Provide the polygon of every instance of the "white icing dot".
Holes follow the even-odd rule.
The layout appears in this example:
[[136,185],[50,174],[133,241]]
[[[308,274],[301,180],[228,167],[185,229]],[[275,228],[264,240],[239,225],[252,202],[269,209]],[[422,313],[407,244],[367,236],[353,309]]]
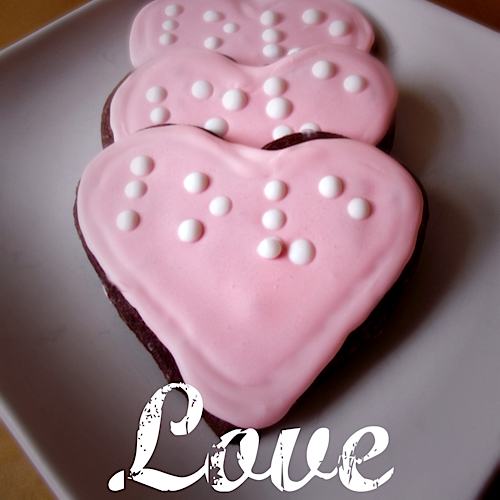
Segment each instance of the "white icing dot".
[[184,186],[186,190],[190,193],[195,194],[205,191],[209,184],[209,180],[207,176],[203,173],[197,172],[193,172],[187,176],[184,180]]
[[178,27],[178,22],[172,19],[165,21],[162,25],[163,29],[167,31],[174,30]]
[[147,91],[146,96],[147,100],[152,103],[158,103],[162,101],[166,98],[167,94],[167,92],[165,88],[161,86],[155,86],[153,87],[152,87]]
[[274,237],[269,237],[262,240],[258,247],[257,251],[261,257],[268,259],[272,259],[276,258],[281,254],[283,247],[283,243],[281,239],[273,236]]
[[183,12],[183,8],[179,5],[174,4],[167,6],[165,10],[165,14],[168,16],[174,17],[182,13]]
[[280,97],[276,97],[268,102],[266,106],[266,112],[269,117],[275,119],[282,119],[286,117],[290,114],[292,110],[292,106],[291,102],[284,98]]
[[278,13],[277,13],[273,11],[269,10],[264,12],[261,16],[260,20],[262,25],[267,26],[273,26],[279,23],[280,19],[280,17]]
[[284,52],[284,50],[281,46],[274,44],[267,44],[263,49],[263,53],[266,57],[271,58],[277,58],[282,56]]
[[313,244],[309,241],[305,239],[298,239],[293,242],[290,246],[288,252],[288,256],[291,262],[298,265],[305,265],[309,263],[314,259],[315,255],[315,248]]
[[328,175],[321,179],[318,186],[319,191],[322,196],[326,198],[334,198],[338,197],[341,193],[343,189],[343,184],[341,180],[337,177],[332,175]]
[[153,109],[150,115],[151,121],[155,124],[162,124],[167,122],[170,116],[169,112],[166,108],[162,107],[158,107],[154,109]]
[[271,209],[264,213],[262,220],[264,227],[270,230],[277,230],[282,228],[286,222],[286,218],[285,213],[280,210],[276,209]]
[[342,20],[336,20],[330,24],[329,31],[330,35],[334,36],[335,37],[340,37],[344,36],[348,34],[350,30],[350,27],[348,23]]
[[222,103],[224,107],[228,110],[233,111],[240,110],[245,107],[248,101],[247,95],[242,90],[238,89],[232,89],[227,91],[224,95],[222,99]]
[[223,17],[223,16],[220,12],[213,10],[209,10],[207,11],[206,11],[203,17],[203,19],[207,22],[215,22],[220,21]]
[[173,44],[176,40],[176,36],[170,33],[166,33],[161,35],[159,40],[161,45],[169,45]]
[[204,42],[205,49],[206,48],[211,50],[215,50],[221,46],[223,42],[219,37],[212,36],[207,38]]
[[144,176],[149,174],[153,170],[154,164],[153,159],[147,156],[138,156],[132,160],[130,166],[132,173],[138,176]]
[[332,62],[327,61],[323,60],[317,62],[313,65],[312,72],[315,77],[319,79],[326,79],[330,78],[334,75],[335,71],[335,67]]
[[193,219],[188,219],[181,223],[178,229],[178,235],[181,241],[185,242],[190,243],[198,241],[201,237],[203,233],[203,226],[201,222],[197,220]]
[[209,206],[209,210],[212,215],[220,217],[225,215],[230,212],[232,206],[232,202],[228,197],[224,196],[219,196],[212,200]]
[[264,192],[266,198],[271,201],[278,201],[282,199],[286,196],[287,192],[287,187],[285,183],[278,180],[274,180],[267,183],[265,187]]
[[304,23],[311,25],[319,24],[323,21],[325,16],[323,12],[318,10],[319,9],[311,8],[305,11],[302,16],[302,19]]
[[368,201],[362,198],[354,198],[349,202],[348,207],[348,212],[351,217],[358,220],[365,219],[370,215],[371,211],[371,207]]
[[192,86],[191,91],[193,96],[198,99],[207,99],[212,95],[213,91],[213,87],[211,83],[205,80],[197,80]]
[[128,183],[125,188],[125,195],[130,198],[137,198],[141,197],[145,194],[147,190],[147,186],[144,182],[137,180]]
[[356,75],[349,75],[344,81],[344,88],[347,92],[352,93],[357,93],[363,90],[366,86],[366,80],[362,76]]
[[228,23],[224,25],[223,30],[225,33],[230,34],[237,32],[239,29],[239,25],[235,23]]
[[215,117],[211,118],[205,123],[204,128],[209,131],[221,137],[227,133],[228,129],[228,125],[226,121],[221,118]]
[[277,140],[285,136],[292,134],[293,132],[292,128],[286,125],[279,125],[278,127],[274,128],[273,133],[273,140]]
[[282,95],[286,91],[287,87],[287,83],[283,78],[279,77],[271,77],[265,81],[263,88],[265,94],[272,97],[276,97]]
[[262,33],[262,38],[265,42],[270,43],[276,43],[280,42],[283,38],[283,36],[282,32],[278,30],[273,28],[269,28]]
[[315,123],[310,122],[302,125],[299,130],[302,132],[311,131],[318,132],[321,130],[319,126]]
[[138,226],[140,219],[139,214],[133,210],[125,210],[118,215],[116,222],[118,228],[123,231],[130,231],[134,229]]
[[297,47],[290,49],[287,54],[288,55],[292,55],[301,51],[302,49],[300,47]]

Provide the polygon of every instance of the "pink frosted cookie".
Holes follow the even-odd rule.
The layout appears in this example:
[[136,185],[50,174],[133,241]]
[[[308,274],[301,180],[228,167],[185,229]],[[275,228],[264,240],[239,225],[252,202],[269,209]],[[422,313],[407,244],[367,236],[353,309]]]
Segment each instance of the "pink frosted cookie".
[[[265,67],[242,66],[220,54],[202,49],[172,49],[169,56],[151,61],[133,72],[117,89],[111,100],[109,121],[111,133],[104,134],[118,140],[138,130],[155,125],[168,123],[192,125],[207,129],[231,142],[258,147],[287,135],[308,129],[333,133],[377,145],[386,135],[392,123],[397,99],[397,87],[390,73],[382,63],[371,55],[349,47],[331,44],[308,48]],[[109,117],[104,112],[104,124]]]
[[368,21],[358,10],[343,0],[178,0],[175,4],[170,0],[156,0],[143,8],[134,20],[130,38],[130,51],[132,64],[137,67],[154,58],[169,53],[172,47],[178,46],[210,49],[227,55],[242,64],[260,66],[271,63],[293,51],[316,45],[335,43],[351,46],[369,52],[374,40],[373,31]]
[[76,206],[77,222],[88,254],[120,313],[163,367],[174,357],[177,368],[164,371],[171,378],[181,378],[201,391],[206,411],[238,427],[264,428],[278,422],[341,348],[348,335],[362,326],[379,329],[386,314],[388,292],[398,287],[414,262],[415,248],[422,235],[424,197],[413,177],[393,159],[371,145],[345,139],[314,140],[277,151],[261,150],[228,142],[191,126],[155,127],[132,134],[103,150],[86,168],[79,186]]

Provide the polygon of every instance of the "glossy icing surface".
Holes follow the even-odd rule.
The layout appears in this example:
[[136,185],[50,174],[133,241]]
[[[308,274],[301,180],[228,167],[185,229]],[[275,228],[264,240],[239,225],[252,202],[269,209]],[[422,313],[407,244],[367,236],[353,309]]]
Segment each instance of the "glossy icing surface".
[[231,57],[242,64],[257,66],[269,64],[295,50],[321,44],[335,43],[350,46],[368,52],[373,44],[374,36],[370,24],[358,10],[343,0],[241,0],[177,0],[156,0],[143,8],[134,20],[130,38],[130,51],[132,64],[137,67],[154,58],[170,52],[173,47],[190,47],[214,50]]
[[147,63],[132,73],[116,92],[111,103],[110,124],[116,141],[135,131],[157,124],[166,123],[194,125],[210,130],[230,141],[259,148],[283,136],[309,128],[334,133],[376,145],[386,134],[392,122],[397,99],[397,87],[391,75],[382,63],[370,55],[353,48],[330,44],[305,49],[265,67],[242,66],[217,53],[199,49],[173,49],[168,56]]
[[[198,129],[182,126],[151,128],[129,136],[102,151],[88,166],[81,180],[77,203],[80,226],[87,244],[109,278],[173,354],[185,381],[201,391],[207,411],[239,427],[263,428],[279,421],[338,351],[348,334],[362,323],[399,276],[413,252],[422,215],[423,203],[421,192],[409,173],[399,164],[373,146],[345,139],[316,140],[277,151],[265,151],[227,142]],[[137,197],[128,197],[127,186],[138,181],[146,184]]]

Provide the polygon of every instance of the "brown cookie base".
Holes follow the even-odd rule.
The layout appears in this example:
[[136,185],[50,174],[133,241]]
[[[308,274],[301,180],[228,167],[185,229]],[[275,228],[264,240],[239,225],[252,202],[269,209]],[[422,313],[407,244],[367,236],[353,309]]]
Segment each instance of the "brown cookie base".
[[[340,350],[319,376],[317,380],[323,380],[347,361],[355,351],[380,334],[387,320],[397,306],[407,284],[416,269],[422,248],[429,214],[427,197],[425,191],[417,178],[413,176],[421,190],[424,201],[424,209],[415,249],[409,261],[398,279],[375,308],[365,322],[349,335]],[[105,289],[109,299],[117,310],[120,317],[136,335],[138,339],[151,354],[169,383],[183,381],[175,360],[171,353],[159,340],[142,319],[138,311],[129,304],[116,286],[109,281],[104,271],[95,257],[89,249],[80,228],[78,220],[77,205],[75,200],[74,209],[74,215],[75,225],[86,254],[98,275]],[[332,134],[310,132],[291,135],[268,144],[265,148],[271,150],[281,149],[311,140],[331,140],[339,137]],[[203,417],[218,437],[235,428],[232,424],[220,419],[204,410]]]

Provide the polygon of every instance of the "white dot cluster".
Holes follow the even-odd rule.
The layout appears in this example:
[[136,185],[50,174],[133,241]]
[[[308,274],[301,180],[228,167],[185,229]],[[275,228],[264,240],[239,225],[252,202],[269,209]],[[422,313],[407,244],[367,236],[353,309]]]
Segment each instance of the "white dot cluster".
[[[321,60],[315,63],[312,67],[312,73],[315,78],[322,80],[329,79],[336,75],[337,69],[331,61]],[[343,87],[346,92],[351,93],[358,93],[363,91],[367,85],[367,80],[363,76],[354,74],[346,77],[343,82]]]
[[[313,261],[316,255],[316,249],[313,243],[305,238],[296,239],[286,248],[285,242],[278,235],[272,235],[264,238],[257,246],[257,251],[260,256],[266,259],[276,259],[286,253],[290,261],[297,265],[306,265]],[[318,191],[323,198],[332,200],[338,198],[344,191],[344,183],[340,178],[334,175],[328,175],[321,178],[318,184]],[[265,229],[272,231],[278,231],[284,227],[287,222],[287,215],[280,208],[271,208],[264,213],[261,220]],[[363,198],[357,197],[351,199],[347,205],[347,213],[353,220],[363,220],[370,216],[372,209],[370,202]],[[288,186],[282,181],[277,179],[268,182],[264,187],[263,192],[266,199],[273,202],[278,202],[284,199],[288,193]]]
[[[285,95],[290,86],[289,82],[279,76],[272,76],[264,81],[262,88],[265,95],[269,97],[265,107],[266,115],[273,121],[284,121],[292,114],[294,107],[292,103]],[[167,90],[160,86],[153,86],[147,92],[146,97],[148,101],[156,105],[151,111],[150,118],[153,124],[160,124],[167,123],[170,117],[170,111],[164,106],[159,106],[167,97]],[[249,105],[251,96],[241,89],[232,88],[216,94],[222,94],[221,103],[223,108],[228,111],[240,111]],[[216,95],[214,86],[209,80],[197,80],[191,84],[191,95],[199,101],[207,100]],[[319,60],[312,65],[311,72],[316,79],[330,79],[338,72],[333,62],[323,60]],[[212,117],[205,122],[204,128],[222,137],[229,131],[230,125],[227,120],[221,117]],[[358,75],[351,75],[344,80],[344,88],[351,93],[362,91],[366,86],[366,81]],[[285,123],[279,123],[272,129],[272,138],[276,140],[293,133],[292,127]],[[307,130],[320,131],[320,126],[312,121],[301,125],[297,131],[303,132]]]
[[[329,175],[322,178],[319,183],[318,186],[319,193],[326,199],[334,199],[339,197],[344,191],[344,184],[342,180],[336,176],[332,175]],[[363,220],[370,216],[372,209],[370,202],[363,198],[357,197],[350,200],[347,206],[347,211],[350,217],[356,220]]]
[[[288,257],[291,262],[298,265],[305,265],[309,263],[314,259],[316,251],[314,246],[309,240],[301,238],[293,241],[290,245],[287,252]],[[276,259],[285,253],[286,249],[284,241],[278,236],[272,235],[264,238],[257,246],[257,252],[263,259]],[[283,211],[277,208],[271,208],[264,213],[262,217],[262,223],[265,229],[273,231],[277,231],[284,227],[287,221],[287,216]],[[263,193],[266,199],[273,202],[278,202],[284,199],[288,193],[288,187],[283,181],[276,179],[267,183],[264,187]]]
[[174,44],[178,39],[176,35],[171,31],[175,31],[179,26],[179,22],[174,18],[182,14],[183,10],[182,6],[175,4],[170,4],[165,9],[165,14],[167,18],[166,20],[162,20],[162,27],[165,32],[160,36],[159,41],[160,45],[166,46]]
[[[178,39],[177,35],[173,32],[178,28],[180,24],[179,20],[172,19],[184,13],[181,5],[173,4],[166,7],[165,12],[168,20],[162,20],[162,27],[165,32],[160,35],[159,42],[162,45],[173,45]],[[226,20],[226,17],[224,13],[214,9],[209,9],[204,12],[202,18],[203,22],[213,25],[218,27],[219,23],[222,23],[222,30],[224,34],[231,35],[238,32],[240,28],[239,24],[235,22]],[[217,50],[224,44],[224,40],[221,36],[213,35],[206,38],[203,42],[203,46],[210,50]]]
[[[291,242],[287,249],[283,240],[276,233],[264,238],[257,246],[257,252],[263,259],[276,259],[286,253],[290,261],[297,265],[307,265],[315,259],[316,249],[313,243],[305,238],[298,238]],[[128,182],[124,189],[125,196],[130,200],[141,198],[147,193],[148,188],[145,180],[155,168],[154,160],[150,156],[142,155],[134,157],[130,163],[130,170],[136,178]],[[199,241],[203,236],[205,229],[203,222],[197,219],[190,218],[181,221],[177,229],[178,238],[183,242],[192,243]],[[326,175],[318,181],[318,190],[321,196],[326,199],[335,199],[341,196],[345,190],[343,181],[335,175]],[[207,191],[210,186],[210,178],[205,172],[192,172],[183,179],[183,189],[190,195],[198,195]],[[271,231],[279,231],[287,224],[288,220],[286,213],[275,206],[265,211],[261,219],[263,229]],[[279,179],[274,179],[267,182],[263,187],[263,197],[271,203],[278,203],[287,197],[289,193],[289,188],[285,182]],[[347,203],[347,213],[353,220],[364,220],[372,214],[372,207],[369,201],[361,197],[354,197]],[[130,232],[139,226],[141,219],[140,215],[136,210],[128,208],[119,213],[116,219],[116,225],[121,231]],[[222,217],[231,212],[233,205],[232,201],[229,197],[222,195],[214,196],[208,205],[208,210],[211,215],[217,217]]]
[[[165,107],[164,102],[168,94],[167,90],[163,87],[158,85],[149,88],[146,92],[146,100],[153,105],[150,111],[150,120],[154,125],[167,124],[171,116],[170,111]],[[229,89],[224,92],[221,101],[223,108],[229,111],[237,111],[241,110],[247,106],[249,99],[248,95],[240,89]],[[190,89],[191,95],[199,101],[207,100],[213,96],[214,92],[214,88],[212,83],[206,80],[198,80],[193,82]],[[220,117],[212,117],[205,122],[204,128],[222,137],[229,131],[229,125],[226,120]]]
[[[279,13],[269,10],[261,15],[260,21],[265,29],[262,33],[262,39],[266,44],[263,48],[263,54],[270,59],[276,59],[285,55],[285,48],[278,44],[286,38],[286,34],[275,27],[280,24],[282,17]],[[309,8],[302,13],[302,22],[307,26],[317,26],[323,24],[328,17],[326,13],[315,8]],[[328,31],[331,36],[335,38],[339,38],[347,35],[350,31],[350,26],[346,21],[340,20],[335,20],[328,26]],[[289,50],[286,54],[290,55],[300,50],[300,47],[296,47]]]
[[[290,100],[283,96],[289,87],[289,83],[280,76],[273,76],[265,81],[263,87],[264,93],[271,98],[266,105],[266,113],[268,117],[274,120],[284,120],[293,112],[293,105]],[[319,60],[314,63],[311,69],[312,75],[316,78],[322,80],[330,79],[337,73],[337,69],[334,63],[324,60]],[[362,77],[358,75],[349,75],[344,82],[344,88],[347,92],[352,93],[361,92],[366,86],[366,80]],[[291,126],[283,123],[274,128],[272,134],[274,141],[294,132]],[[321,130],[318,124],[311,122],[302,125],[299,129],[300,132],[311,130],[317,132]]]
[[167,97],[167,90],[162,86],[153,86],[148,89],[146,93],[146,100],[153,105],[150,110],[150,120],[154,125],[158,125],[167,123],[170,117],[170,111],[164,106],[164,102]]
[[[265,112],[271,123],[276,123],[271,132],[273,141],[296,132],[310,130],[317,132],[321,130],[319,124],[313,122],[303,123],[296,131],[285,121],[293,113],[294,105],[287,97],[287,93],[292,83],[277,74],[266,79],[261,86],[265,96],[269,98],[265,107]],[[223,109],[232,112],[240,111],[252,104],[250,94],[239,88],[215,89],[213,83],[205,79],[200,79],[190,83],[190,93],[196,100],[194,104],[199,104],[203,101],[213,98],[219,99]],[[150,105],[149,112],[149,117],[151,124],[156,125],[167,124],[171,118],[171,114],[166,104],[168,93],[167,89],[160,85],[153,85],[146,92],[146,99]],[[319,60],[312,63],[310,70],[313,79],[326,80],[336,77],[339,72],[337,67],[332,61],[324,60]],[[217,115],[208,119],[203,125],[205,129],[221,137],[225,136],[230,128],[229,119]],[[349,75],[344,79],[343,86],[346,92],[351,93],[363,92],[367,85],[366,79],[359,75]]]
[[[142,155],[133,158],[129,165],[131,171],[134,176],[143,178],[149,175],[154,170],[154,162],[152,158],[146,155]],[[139,224],[141,219],[139,214],[137,211],[130,209],[126,209],[118,214],[116,221],[116,224],[119,229],[126,232],[134,230]],[[146,194],[147,190],[147,185],[145,181],[141,179],[135,179],[127,183],[124,189],[124,193],[127,198],[132,200],[135,199],[140,198]]]
[[281,16],[277,13],[273,11],[265,11],[261,17],[261,23],[265,29],[262,33],[262,39],[265,44],[262,50],[265,56],[270,59],[276,59],[285,55],[285,49],[281,46],[279,44],[285,37],[283,32],[275,27],[281,20]]
[[[201,239],[204,233],[204,226],[203,222],[196,219],[186,219],[179,224],[178,231],[178,236],[181,241],[188,243],[194,243]],[[210,182],[208,175],[202,172],[193,172],[184,177],[183,186],[186,192],[193,195],[201,194],[209,188]],[[218,217],[226,216],[232,210],[232,202],[230,198],[226,196],[220,195],[212,199],[209,204],[208,209],[211,215]]]
[[[266,113],[272,120],[283,120],[291,114],[293,110],[293,106],[291,102],[282,96],[287,90],[289,86],[288,82],[280,76],[274,76],[269,78],[264,82],[263,89],[265,94],[271,98],[266,105]],[[281,124],[274,127],[272,135],[274,140],[281,138],[294,132],[291,127],[285,124]]]
[[[277,59],[300,50],[297,46],[287,51],[280,43],[287,39],[287,34],[279,28],[280,23],[284,20],[285,16],[278,12],[271,10],[267,10],[260,15],[260,24],[263,30],[261,36],[263,45],[262,51],[266,58]],[[227,17],[224,12],[208,8],[202,16],[201,22],[211,25],[214,29],[214,35],[210,36],[203,41],[204,47],[210,50],[217,50],[225,44],[224,35],[231,35],[240,31],[240,25]],[[301,22],[305,28],[313,27],[322,30],[326,30],[333,39],[344,37],[350,34],[352,29],[348,21],[340,19],[328,19],[329,14],[315,8],[308,8],[301,14]],[[184,10],[182,6],[177,4],[170,4],[165,9],[165,19],[161,19],[161,25],[164,31],[160,36],[159,43],[165,46],[173,44],[179,40],[175,32],[179,27],[181,19],[179,19]]]

